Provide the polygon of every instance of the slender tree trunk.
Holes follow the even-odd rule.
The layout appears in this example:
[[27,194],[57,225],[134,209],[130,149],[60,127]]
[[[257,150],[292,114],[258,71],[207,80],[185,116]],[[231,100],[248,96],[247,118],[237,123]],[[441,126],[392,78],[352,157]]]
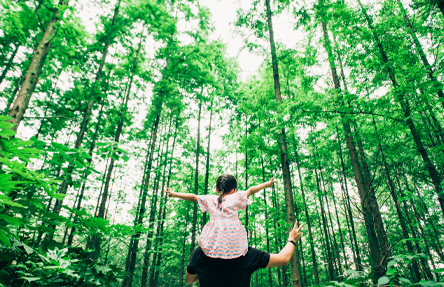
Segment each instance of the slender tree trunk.
[[[246,144],[245,149],[245,190],[249,189],[248,188],[248,144]],[[245,210],[245,227],[247,234],[247,239],[249,234],[248,225],[248,203]],[[248,125],[247,118],[246,116],[245,125],[245,133],[246,141],[247,143],[248,135]]]
[[[339,157],[341,164],[342,176],[344,180],[345,206],[346,204],[345,208],[349,219],[353,237],[353,241],[355,248],[354,248],[356,255],[356,259],[355,264],[356,270],[361,271],[362,271],[362,266],[359,248],[358,246],[356,232],[352,213],[351,209],[351,205],[349,196],[347,179],[346,177],[345,170],[345,166],[342,153],[342,149],[340,143],[339,135],[339,131],[337,129],[338,149],[339,153]],[[353,243],[352,245],[352,250],[353,248]]]
[[[210,166],[210,153],[211,133],[212,125],[213,105],[213,98],[211,99],[210,108],[210,118],[209,122],[208,139],[207,153],[206,160],[206,167],[205,178],[204,195],[207,195],[208,193],[209,170]],[[206,226],[207,220],[207,212],[205,212],[204,214],[203,212],[202,227]]]
[[316,167],[315,170],[315,174],[316,182],[318,197],[320,204],[322,223],[323,230],[326,237],[327,260],[328,268],[329,280],[331,281],[335,279],[333,261],[330,245],[328,237],[327,224],[326,219],[324,214],[324,210],[321,193],[322,194],[320,181]]
[[302,176],[301,172],[300,165],[299,157],[297,149],[295,149],[295,155],[298,171],[302,196],[304,207],[305,216],[308,230],[309,236],[310,247],[312,255],[313,270],[314,274],[315,282],[316,285],[319,285],[319,281],[318,266],[317,260],[312,231],[310,217],[308,212],[308,208],[306,200],[305,193]]
[[[337,208],[336,200],[335,198],[334,189],[332,185],[332,182],[330,181],[331,188],[332,192],[332,196],[333,200],[337,223],[340,237],[341,244],[341,248],[343,252],[344,261],[346,269],[349,269],[347,258],[345,251],[345,247],[341,225],[339,219]],[[342,272],[341,273],[342,275]]]
[[[443,91],[439,86],[441,85],[434,74],[432,67],[429,63],[426,55],[422,47],[422,46],[417,37],[416,32],[410,21],[408,17],[407,12],[400,1],[396,0],[401,11],[402,15],[407,27],[408,27],[408,31],[415,45],[415,49],[421,59],[429,77],[434,87],[437,91],[437,93],[443,107],[444,109],[444,95]],[[438,5],[440,8],[444,8],[444,0],[438,0]]]
[[[163,236],[164,226],[166,218],[166,208],[167,210],[166,202],[167,198],[165,193],[164,205],[161,223],[160,232],[159,247],[160,245],[159,254],[157,260],[156,268],[156,272],[153,284],[151,286],[151,281],[150,283],[150,287],[156,287],[157,285],[158,280],[160,271],[160,266],[162,254]],[[168,173],[166,186],[169,186],[172,170],[172,162],[174,154],[175,145],[177,137],[178,132],[179,117],[179,113],[176,117],[176,120],[174,136],[173,141],[171,154],[170,158],[169,169]]]
[[[1,75],[0,76],[0,86],[1,84],[5,78],[7,73],[12,66],[12,64],[20,46],[21,45],[16,44],[14,49],[11,55],[7,61],[6,65],[5,65]],[[9,108],[9,107],[10,106],[6,107]]]
[[[266,197],[266,190],[264,187],[263,194],[264,203],[265,215],[265,224],[266,240],[267,252],[270,253],[270,246],[269,231],[267,219],[269,218],[268,215],[268,207]],[[263,182],[265,182],[266,181],[264,164],[264,160],[262,156],[261,156],[262,176]],[[273,286],[271,269],[269,268],[268,267],[269,281],[270,286]]]
[[51,41],[57,36],[58,28],[55,31],[55,26],[60,19],[63,18],[63,14],[59,15],[61,7],[63,9],[65,5],[68,5],[69,0],[61,0],[53,9],[53,14],[47,26],[42,38],[34,52],[34,53],[18,95],[8,115],[13,118],[7,121],[16,124],[11,130],[17,131],[19,125],[27,109],[31,98],[36,86],[51,45]]
[[183,243],[181,261],[180,268],[179,281],[179,285],[177,285],[181,287],[183,286],[184,274],[184,263],[186,248],[186,243],[188,224],[188,213],[186,213],[186,219],[185,228],[183,236]]
[[[350,125],[343,117],[343,126],[347,145],[349,152],[356,183],[361,201],[361,206],[366,228],[371,255],[373,260],[373,264],[377,277],[381,277],[385,274],[385,270],[383,264],[384,255],[382,253],[379,244],[376,228],[374,209],[376,198],[375,194],[370,192],[361,168],[351,130]],[[337,72],[331,47],[327,32],[327,27],[325,22],[321,19],[322,31],[323,29],[324,46],[328,55],[334,86],[340,97],[341,95],[341,91],[339,79]],[[341,106],[345,106],[343,101],[341,98]]]
[[[85,132],[92,113],[93,104],[94,104],[97,94],[101,94],[99,89],[94,89],[94,91],[91,91],[90,98],[86,109],[83,115],[83,120],[81,124],[80,129],[78,133],[74,148],[78,149],[82,143]],[[102,56],[98,71],[97,71],[95,80],[93,86],[100,86],[103,70],[105,65],[105,61],[107,56],[109,47],[111,43],[112,36],[112,32],[109,32],[106,39],[102,53]],[[69,178],[74,168],[73,164],[69,165],[67,173],[65,178],[61,184],[59,191],[62,194],[66,194],[68,188],[69,182]],[[112,27],[110,27],[110,31],[113,31],[116,20],[119,10],[121,0],[118,0],[115,9],[112,23]],[[61,200],[57,200],[53,210],[54,214],[59,214],[60,212],[63,201]]]
[[[104,98],[102,101],[101,108],[99,112],[96,125],[94,134],[91,143],[90,147],[89,154],[91,158],[87,160],[90,165],[92,161],[92,156],[98,136],[100,128],[101,120],[102,120],[104,103],[105,103]],[[88,177],[88,173],[87,175],[85,172],[84,177],[85,182],[83,182],[79,196],[79,199],[77,203],[76,210],[80,210],[82,202],[84,196],[84,192],[86,187],[86,181]],[[75,225],[77,222],[77,216],[74,220],[74,225],[71,229],[67,244],[68,246],[72,246],[75,230]],[[107,163],[106,166],[108,165]]]
[[[159,238],[160,233],[163,210],[166,206],[167,194],[163,192],[165,185],[165,176],[168,159],[169,139],[171,135],[171,131],[173,116],[173,110],[171,110],[170,120],[166,140],[166,148],[164,154],[164,160],[159,161],[159,174],[161,169],[163,165],[161,195],[158,215],[157,218],[156,236],[153,238],[154,230],[153,231],[154,225],[155,209],[152,209],[153,218],[150,214],[150,223],[151,229],[148,234],[146,248],[146,252],[144,258],[144,263],[142,271],[142,280],[141,287],[146,287],[150,255],[150,251],[152,243]],[[150,271],[149,286],[152,287],[154,284],[154,274],[159,253],[154,252],[153,266]],[[158,155],[160,159],[162,158],[162,155]]]
[[[392,178],[390,174],[390,169],[386,160],[384,151],[379,140],[378,142],[378,147],[381,154],[381,157],[383,164],[386,176],[388,183],[389,190],[399,219],[401,228],[402,230],[403,238],[406,239],[405,244],[406,242],[407,249],[409,253],[413,254],[413,248],[411,243],[408,239],[409,237],[406,225],[400,207]],[[420,275],[417,263],[413,260],[413,268],[416,281],[420,281]],[[378,131],[374,117],[372,117],[373,123],[374,128],[376,133],[378,133]]]
[[[140,208],[137,215],[137,224],[142,225],[144,217],[146,210],[146,202],[148,193],[148,189],[154,154],[154,152],[156,145],[156,141],[161,112],[162,110],[164,92],[160,90],[159,94],[159,98],[157,99],[157,103],[153,103],[156,107],[156,117],[151,138],[151,142],[148,162],[146,172],[145,179],[143,183],[143,190],[140,203]],[[141,235],[141,231],[138,231],[132,238],[130,244],[130,250],[128,253],[127,263],[125,267],[125,272],[129,273],[125,278],[122,285],[124,287],[131,287],[133,279],[135,268],[138,249],[139,240]]]
[[[114,142],[119,143],[121,134],[123,131],[124,120],[127,109],[129,99],[130,95],[135,72],[136,72],[138,61],[144,39],[145,25],[143,27],[139,43],[138,48],[134,61],[132,69],[130,73],[130,79],[122,109],[119,114],[119,121],[116,129]],[[102,198],[98,212],[97,218],[104,218],[104,214],[110,181],[114,166],[115,159],[112,156],[111,161],[109,166]]]
[[[291,228],[295,223],[294,203],[291,184],[291,179],[290,175],[288,158],[287,143],[285,128],[283,128],[279,137],[280,150],[281,154],[281,159],[284,187],[287,215],[287,221]],[[270,4],[270,0],[265,0],[266,10],[270,41],[273,73],[275,95],[276,99],[279,103],[282,103],[279,78],[278,62],[274,37],[272,18],[272,14]],[[300,266],[298,252],[298,246],[296,245],[293,255],[290,260],[292,279],[292,287],[301,287],[302,283],[301,278]]]
[[[199,168],[200,146],[200,133],[201,115],[203,96],[203,86],[202,88],[199,101],[198,122],[198,126],[196,144],[196,160],[195,173],[194,178],[195,176],[194,194],[198,195],[199,183]],[[193,213],[192,226],[191,239],[190,256],[190,260],[192,257],[195,249],[196,233],[197,211],[197,204],[195,201],[193,204]],[[191,283],[190,286],[192,285]]]
[[[413,139],[427,169],[432,180],[440,205],[442,213],[444,214],[444,194],[441,185],[442,180],[434,165],[430,159],[426,149],[423,145],[421,137],[413,121],[410,107],[408,101],[403,97],[405,96],[398,91],[395,91],[395,97],[401,106],[405,117],[405,121],[411,132]],[[384,63],[387,67],[389,77],[395,89],[400,88],[396,80],[395,75],[388,58],[380,41],[378,35],[374,32],[374,28],[372,22],[360,0],[358,2],[370,28]]]
[[322,172],[320,171],[321,178],[324,186],[324,195],[325,201],[327,205],[327,211],[330,223],[330,227],[331,227],[333,241],[335,249],[337,266],[339,271],[339,275],[341,275],[343,274],[339,249],[335,235],[334,229],[333,227],[333,223],[331,215],[327,193],[327,189],[325,186],[325,182],[323,178]]

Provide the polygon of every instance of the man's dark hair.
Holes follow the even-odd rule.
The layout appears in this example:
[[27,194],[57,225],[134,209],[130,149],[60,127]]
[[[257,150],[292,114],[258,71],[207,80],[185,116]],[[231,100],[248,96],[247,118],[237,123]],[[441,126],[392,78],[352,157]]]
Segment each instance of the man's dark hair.
[[223,194],[229,192],[233,189],[237,189],[237,182],[234,176],[229,174],[224,174],[219,176],[216,182],[216,187],[220,193],[220,195],[218,199],[218,203],[221,204],[222,202]]

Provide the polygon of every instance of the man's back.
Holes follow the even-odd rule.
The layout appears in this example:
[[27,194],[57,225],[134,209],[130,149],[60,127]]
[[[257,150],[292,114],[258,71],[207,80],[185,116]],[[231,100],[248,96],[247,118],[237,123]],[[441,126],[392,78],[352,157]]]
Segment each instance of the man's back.
[[200,287],[216,287],[220,286],[245,287],[250,286],[250,278],[253,273],[260,268],[265,268],[270,260],[270,254],[253,248],[249,247],[246,255],[233,259],[210,258],[205,255],[199,246],[195,251],[192,259],[187,268],[187,272],[190,274],[199,274]]

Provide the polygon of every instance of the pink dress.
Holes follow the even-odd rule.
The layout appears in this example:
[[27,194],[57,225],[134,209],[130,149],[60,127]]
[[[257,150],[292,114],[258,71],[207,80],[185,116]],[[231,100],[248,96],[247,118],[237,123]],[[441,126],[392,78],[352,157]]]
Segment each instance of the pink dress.
[[218,205],[218,195],[209,195],[197,196],[199,205],[203,212],[209,211],[211,220],[207,223],[203,229],[199,240],[199,244],[206,256],[214,258],[231,259],[237,258],[246,254],[248,250],[247,232],[238,218],[238,209],[245,210],[247,203],[247,191],[241,191],[224,197],[222,203]]

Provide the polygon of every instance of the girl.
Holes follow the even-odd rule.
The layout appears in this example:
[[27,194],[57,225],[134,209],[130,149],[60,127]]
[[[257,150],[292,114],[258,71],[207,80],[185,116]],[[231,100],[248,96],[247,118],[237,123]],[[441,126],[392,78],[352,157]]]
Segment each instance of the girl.
[[247,198],[257,192],[267,187],[271,187],[275,182],[274,177],[269,181],[250,188],[246,191],[241,191],[236,193],[237,186],[237,182],[233,175],[225,174],[219,176],[216,183],[216,193],[219,195],[201,195],[197,196],[194,194],[172,192],[168,187],[166,191],[169,197],[175,197],[194,202],[198,202],[202,212],[209,211],[211,220],[207,223],[203,229],[199,240],[199,244],[206,256],[214,258],[231,259],[237,258],[246,254],[248,250],[247,234],[238,217],[238,209],[245,210],[247,203]]

